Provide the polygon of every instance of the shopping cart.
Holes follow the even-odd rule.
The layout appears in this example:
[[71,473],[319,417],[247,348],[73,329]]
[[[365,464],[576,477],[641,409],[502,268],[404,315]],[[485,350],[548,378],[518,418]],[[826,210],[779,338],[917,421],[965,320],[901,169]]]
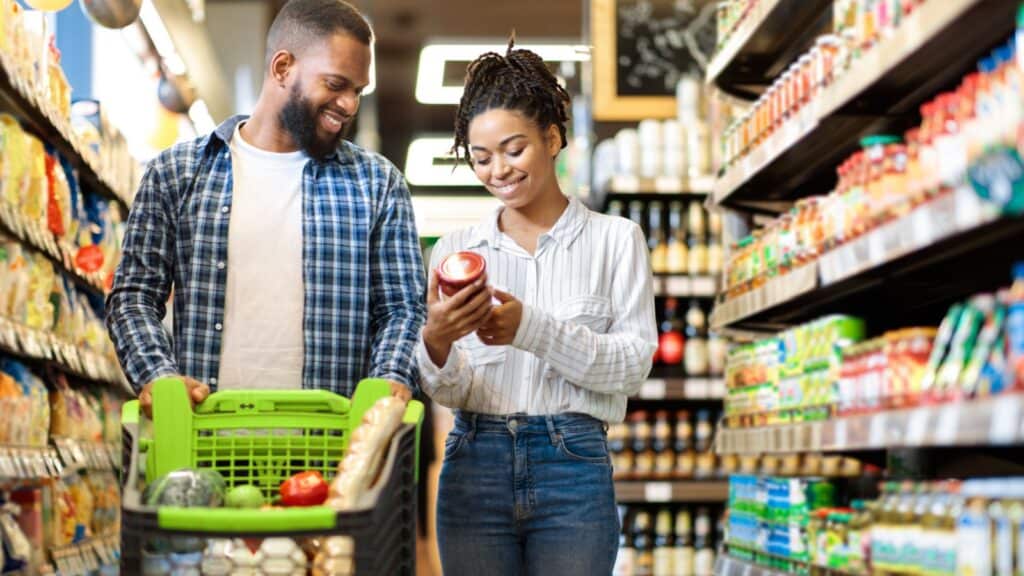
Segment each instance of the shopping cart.
[[419,401],[410,401],[399,429],[394,436],[383,462],[378,480],[356,509],[340,512],[326,506],[266,510],[145,506],[141,497],[145,484],[164,474],[185,468],[217,470],[229,487],[242,484],[258,486],[267,505],[275,502],[281,482],[296,473],[314,469],[330,480],[346,451],[351,435],[366,411],[379,399],[392,393],[389,382],[372,378],[359,383],[351,400],[326,391],[227,391],[215,393],[193,410],[181,380],[165,379],[153,385],[153,420],[140,419],[138,401],[125,403],[122,416],[124,429],[124,475],[122,479],[122,575],[143,575],[143,546],[153,537],[250,538],[328,536],[349,536],[354,544],[354,566],[356,575],[415,575],[415,525],[417,516],[418,446],[424,407]]

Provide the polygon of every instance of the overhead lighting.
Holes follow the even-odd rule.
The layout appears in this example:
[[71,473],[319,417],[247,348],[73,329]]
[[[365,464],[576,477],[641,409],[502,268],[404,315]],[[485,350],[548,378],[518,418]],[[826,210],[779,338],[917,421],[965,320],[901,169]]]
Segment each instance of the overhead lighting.
[[409,183],[416,186],[453,187],[480,187],[481,183],[470,168],[463,162],[456,163],[456,157],[450,151],[454,139],[448,137],[421,137],[413,140],[408,147],[405,174]]
[[205,134],[211,132],[216,128],[216,124],[213,119],[205,103],[202,99],[196,99],[189,109],[188,113],[189,117],[192,122],[196,132],[199,134]]
[[[447,62],[470,62],[486,52],[504,53],[508,46],[503,44],[432,44],[423,47],[420,54],[416,88],[416,100],[424,104],[457,104],[462,96],[463,85],[444,85],[444,72]],[[566,44],[523,44],[515,47],[533,51],[547,62],[582,62],[590,60],[590,48],[582,45]]]
[[143,0],[139,16],[153,44],[168,70],[172,74],[180,76],[185,74],[187,70],[184,62],[175,48],[170,34],[167,28],[151,0]]

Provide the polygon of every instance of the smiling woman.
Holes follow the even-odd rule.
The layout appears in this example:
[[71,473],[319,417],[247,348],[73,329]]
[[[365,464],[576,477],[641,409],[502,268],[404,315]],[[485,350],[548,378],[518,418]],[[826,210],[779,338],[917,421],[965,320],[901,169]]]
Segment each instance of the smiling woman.
[[[469,65],[464,93],[455,120],[455,148],[502,207],[477,226],[442,237],[432,252],[431,285],[428,291],[428,314],[418,351],[423,390],[439,403],[457,409],[455,427],[446,443],[438,496],[437,519],[439,549],[445,574],[586,576],[611,573],[617,549],[618,523],[605,432],[607,424],[623,420],[627,396],[635,392],[648,374],[655,345],[654,306],[646,246],[638,226],[624,219],[597,214],[562,193],[555,175],[555,160],[564,146],[569,97],[537,55],[510,45],[507,54],[487,53]],[[470,251],[486,261],[486,274],[445,298],[439,298],[439,264],[449,255]]]

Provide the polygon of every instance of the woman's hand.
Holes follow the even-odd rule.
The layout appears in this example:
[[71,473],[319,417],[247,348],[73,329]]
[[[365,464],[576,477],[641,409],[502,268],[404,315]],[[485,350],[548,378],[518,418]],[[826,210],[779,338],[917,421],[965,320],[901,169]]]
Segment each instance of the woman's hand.
[[488,320],[477,330],[477,334],[484,344],[494,346],[512,344],[522,319],[523,304],[511,294],[495,289],[492,294],[502,303],[493,309]]
[[431,270],[427,298],[427,318],[422,334],[425,346],[435,366],[445,366],[452,344],[457,340],[478,330],[488,319],[492,311],[491,290],[486,284],[487,280],[486,275],[482,275],[477,281],[463,288],[453,296],[443,299],[439,298],[439,277],[437,270]]

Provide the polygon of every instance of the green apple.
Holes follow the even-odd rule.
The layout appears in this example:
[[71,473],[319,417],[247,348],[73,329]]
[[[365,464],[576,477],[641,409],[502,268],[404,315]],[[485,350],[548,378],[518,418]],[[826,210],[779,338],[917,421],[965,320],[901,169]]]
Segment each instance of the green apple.
[[260,489],[252,485],[239,485],[228,490],[225,499],[226,506],[232,508],[260,508],[264,502],[263,495]]

